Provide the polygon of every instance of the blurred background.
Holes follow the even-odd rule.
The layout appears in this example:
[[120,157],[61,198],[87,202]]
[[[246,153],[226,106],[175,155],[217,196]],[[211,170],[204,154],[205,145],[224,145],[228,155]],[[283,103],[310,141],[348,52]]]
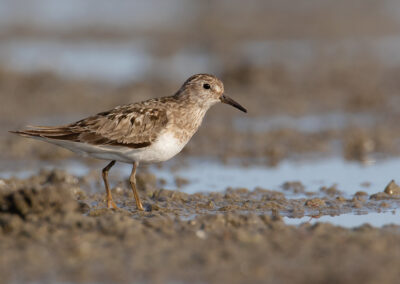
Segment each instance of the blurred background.
[[[247,116],[226,106],[219,105],[210,110],[199,132],[184,150],[182,156],[204,156],[217,157],[226,162],[236,158],[245,163],[254,162],[275,166],[283,160],[318,155],[336,156],[369,164],[377,159],[399,154],[399,129],[397,121],[400,113],[399,89],[400,85],[400,3],[395,0],[313,0],[305,1],[283,0],[219,1],[187,1],[173,0],[127,1],[83,0],[61,1],[39,0],[0,0],[0,128],[3,134],[0,139],[0,154],[3,160],[34,159],[50,160],[73,157],[69,152],[42,143],[28,142],[5,132],[29,124],[57,124],[66,123],[119,105],[149,98],[173,94],[187,77],[195,73],[205,72],[217,75],[224,81],[227,92],[250,110]],[[11,167],[8,162],[2,169]]]

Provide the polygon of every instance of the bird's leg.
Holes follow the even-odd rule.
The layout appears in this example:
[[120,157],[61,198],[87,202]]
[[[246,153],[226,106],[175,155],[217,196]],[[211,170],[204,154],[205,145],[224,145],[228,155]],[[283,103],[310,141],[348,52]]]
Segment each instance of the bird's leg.
[[137,208],[138,210],[143,211],[144,209],[140,200],[139,194],[138,194],[136,186],[136,171],[138,164],[138,162],[134,162],[133,164],[132,171],[130,177],[130,182],[135,199]]
[[114,166],[114,165],[116,161],[114,160],[113,159],[102,171],[102,175],[104,182],[106,190],[107,197],[107,208],[111,208],[112,206],[115,210],[117,207],[112,198],[111,192],[109,187],[108,178],[108,173],[112,166]]

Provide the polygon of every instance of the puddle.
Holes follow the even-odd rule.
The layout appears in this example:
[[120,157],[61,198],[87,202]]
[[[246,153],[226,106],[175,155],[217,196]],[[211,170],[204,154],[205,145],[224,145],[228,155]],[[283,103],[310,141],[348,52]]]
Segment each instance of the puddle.
[[400,225],[400,211],[390,211],[381,213],[371,212],[372,213],[357,215],[359,214],[345,214],[337,216],[329,216],[325,215],[318,218],[311,218],[307,216],[300,218],[295,218],[283,217],[285,223],[289,225],[299,225],[304,223],[308,223],[313,224],[320,222],[326,222],[335,225],[347,228],[350,228],[362,226],[364,224],[369,224],[374,227],[382,227],[388,225]]
[[383,117],[376,116],[370,113],[351,113],[334,112],[330,113],[315,115],[307,115],[299,117],[295,117],[286,115],[281,115],[270,117],[261,117],[257,118],[239,117],[235,118],[234,122],[234,126],[237,131],[241,131],[266,132],[275,130],[288,128],[307,133],[316,133],[321,131],[334,130],[340,130],[348,127],[352,125],[356,125],[359,127],[371,127],[382,121]]
[[[4,160],[0,162],[0,178],[7,179],[14,177],[24,179],[36,174],[41,170],[49,170],[56,169],[65,170],[69,173],[78,176],[84,176],[90,171],[89,167],[78,160],[67,160],[62,162],[58,162],[52,161],[46,162],[40,161],[40,164],[36,161],[29,160],[7,161]],[[99,166],[99,177],[100,179],[101,168]]]
[[[322,186],[328,187],[334,185],[347,196],[352,196],[358,191],[364,191],[370,194],[381,192],[392,179],[400,182],[400,158],[388,159],[365,165],[355,162],[348,162],[339,157],[332,157],[302,161],[284,161],[276,167],[256,166],[243,167],[238,165],[223,164],[216,160],[195,158],[184,160],[176,160],[165,163],[161,168],[151,165],[148,169],[159,179],[163,179],[166,183],[163,187],[170,189],[178,189],[175,181],[176,177],[185,179],[189,182],[180,186],[180,190],[188,193],[217,191],[221,192],[230,187],[238,188],[243,187],[252,190],[257,187],[273,190],[283,191],[282,186],[285,182],[300,181],[308,192],[318,192]],[[51,169],[63,169],[75,175],[80,176],[86,175],[90,170],[98,171],[100,176],[101,170],[104,165],[100,163],[89,166],[77,160],[71,160],[60,162],[48,162],[38,165],[33,162],[11,163],[4,161],[0,169],[11,168],[16,170],[0,170],[0,178],[8,178],[12,176],[24,178],[36,173],[42,168]],[[128,177],[132,167],[126,164],[118,163],[110,173],[111,179]],[[185,165],[180,168],[179,164]]]
[[194,160],[190,161],[188,166],[181,168],[171,174],[168,166],[161,169],[151,168],[151,171],[159,178],[164,178],[167,182],[166,187],[171,188],[176,188],[174,181],[174,176],[178,176],[185,179],[190,180],[188,184],[181,187],[182,190],[189,193],[199,192],[222,191],[229,187],[244,187],[251,190],[256,187],[260,187],[273,190],[280,190],[283,183],[290,181],[300,181],[305,187],[306,191],[318,192],[321,186],[331,186],[335,184],[339,190],[348,195],[352,195],[361,190],[371,194],[378,192],[382,192],[385,187],[392,179],[400,181],[400,174],[398,170],[400,167],[400,159],[391,159],[380,161],[370,165],[364,165],[354,162],[349,162],[337,157],[328,158],[309,161],[285,161],[273,168],[258,166],[243,167],[239,166],[222,164],[216,161],[204,160]]

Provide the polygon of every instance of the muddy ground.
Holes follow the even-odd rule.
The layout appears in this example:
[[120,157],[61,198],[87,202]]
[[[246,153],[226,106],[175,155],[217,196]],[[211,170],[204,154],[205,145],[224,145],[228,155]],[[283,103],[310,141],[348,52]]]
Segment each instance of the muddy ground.
[[[305,223],[299,226],[285,225],[281,216],[298,217],[302,216],[333,215],[368,208],[377,211],[399,207],[400,198],[390,192],[370,196],[361,192],[348,199],[344,198],[337,189],[327,190],[324,196],[314,197],[312,192],[304,198],[286,199],[283,193],[260,188],[253,191],[246,189],[229,189],[224,193],[194,194],[158,189],[154,185],[154,177],[149,174],[139,175],[142,198],[147,212],[137,212],[130,191],[126,185],[113,190],[114,198],[120,208],[111,210],[105,208],[105,195],[100,193],[88,193],[85,189],[88,185],[84,178],[78,178],[61,171],[43,171],[39,174],[24,180],[14,178],[0,180],[0,283],[18,283],[32,281],[44,283],[258,283],[396,283],[399,277],[398,262],[400,255],[400,227],[395,225],[376,228],[366,225],[352,229],[347,229],[324,223],[312,225]],[[286,184],[286,190],[301,190],[301,184]]]

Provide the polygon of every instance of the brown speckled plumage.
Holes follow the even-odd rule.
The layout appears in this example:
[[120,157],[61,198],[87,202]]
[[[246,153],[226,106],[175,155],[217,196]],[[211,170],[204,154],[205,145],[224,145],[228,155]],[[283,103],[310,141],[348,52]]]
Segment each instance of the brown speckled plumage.
[[134,178],[138,161],[162,161],[170,158],[178,153],[190,139],[200,126],[204,116],[208,109],[217,102],[224,102],[246,112],[244,108],[224,94],[224,87],[222,82],[214,76],[206,74],[197,74],[189,78],[173,96],[157,98],[117,107],[108,111],[102,112],[73,123],[61,126],[37,126],[30,129],[12,132],[24,136],[41,139],[80,153],[84,153],[100,159],[113,160],[103,171],[103,178],[106,186],[108,207],[115,207],[108,187],[107,172],[113,166],[116,160],[124,162],[132,162],[134,166],[131,177],[131,182],[138,208],[143,209],[137,193]]
[[189,78],[178,91],[175,95],[171,96],[151,99],[144,101],[116,107],[111,110],[99,113],[71,124],[61,126],[39,127],[34,127],[30,129],[15,132],[22,135],[36,136],[53,139],[66,140],[97,145],[105,145],[124,146],[134,148],[140,148],[148,146],[155,141],[162,130],[173,131],[176,138],[183,142],[189,140],[199,127],[206,112],[210,106],[204,101],[202,97],[196,94],[196,83],[204,81],[210,82],[216,84],[220,89],[221,95],[223,91],[223,86],[222,82],[212,75],[202,74],[198,74]]

